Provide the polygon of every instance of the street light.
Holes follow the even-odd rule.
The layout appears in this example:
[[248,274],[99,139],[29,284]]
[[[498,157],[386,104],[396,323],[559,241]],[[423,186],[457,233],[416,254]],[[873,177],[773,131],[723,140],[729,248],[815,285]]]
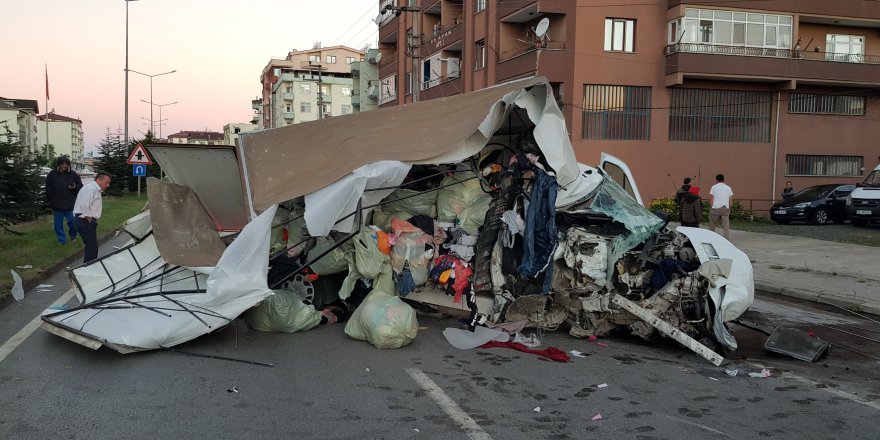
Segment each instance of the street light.
[[149,102],[145,100],[141,100],[142,102],[149,103],[154,106],[159,107],[159,123],[160,121],[159,128],[159,138],[157,139],[162,139],[161,128],[163,124],[160,123],[165,120],[162,119],[162,107],[176,104],[179,102],[175,101],[170,103],[162,104],[157,104]]
[[124,0],[126,5],[125,37],[125,103],[124,122],[125,128],[124,135],[126,148],[129,144],[129,128],[128,119],[129,113],[128,84],[128,43],[128,3],[132,1],[139,1],[137,0]]
[[[153,95],[152,91],[153,91],[152,81],[154,77],[160,76],[173,73],[177,72],[174,70],[157,74],[150,75],[145,73],[130,69],[127,69],[128,71],[142,75],[150,78],[150,99],[149,103],[153,104]],[[151,105],[151,116],[150,118],[153,122],[153,110]],[[151,123],[151,131],[153,131],[152,121]]]

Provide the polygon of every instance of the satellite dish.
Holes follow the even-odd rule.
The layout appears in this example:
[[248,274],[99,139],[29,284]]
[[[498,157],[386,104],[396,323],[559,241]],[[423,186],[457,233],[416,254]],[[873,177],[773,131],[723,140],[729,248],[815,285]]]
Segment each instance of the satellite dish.
[[541,19],[537,25],[534,30],[536,36],[540,38],[545,35],[549,27],[550,23],[549,18],[546,17]]
[[374,59],[376,64],[380,63],[382,58],[382,53],[380,52],[376,52]]

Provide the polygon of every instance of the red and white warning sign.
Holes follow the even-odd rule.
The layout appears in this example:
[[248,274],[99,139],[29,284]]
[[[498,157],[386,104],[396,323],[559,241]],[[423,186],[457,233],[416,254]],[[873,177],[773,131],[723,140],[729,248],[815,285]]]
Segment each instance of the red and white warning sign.
[[132,152],[128,158],[127,163],[133,165],[139,164],[152,165],[153,163],[146,150],[144,146],[140,142]]

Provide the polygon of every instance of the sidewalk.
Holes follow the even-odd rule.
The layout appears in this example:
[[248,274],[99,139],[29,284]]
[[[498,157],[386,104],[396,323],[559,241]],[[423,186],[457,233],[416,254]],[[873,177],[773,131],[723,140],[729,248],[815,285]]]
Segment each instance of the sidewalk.
[[880,316],[880,248],[797,237],[757,233],[735,230],[730,230],[730,241],[749,256],[753,264],[756,290],[821,304],[826,302],[855,311]]

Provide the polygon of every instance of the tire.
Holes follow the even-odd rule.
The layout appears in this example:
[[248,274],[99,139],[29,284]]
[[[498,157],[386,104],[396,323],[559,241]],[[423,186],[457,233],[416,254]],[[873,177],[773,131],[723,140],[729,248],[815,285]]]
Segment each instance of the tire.
[[862,227],[866,226],[867,222],[864,220],[851,220],[852,225],[858,227]]
[[821,207],[817,207],[811,219],[811,223],[817,225],[824,225],[828,223],[829,217],[827,211]]

